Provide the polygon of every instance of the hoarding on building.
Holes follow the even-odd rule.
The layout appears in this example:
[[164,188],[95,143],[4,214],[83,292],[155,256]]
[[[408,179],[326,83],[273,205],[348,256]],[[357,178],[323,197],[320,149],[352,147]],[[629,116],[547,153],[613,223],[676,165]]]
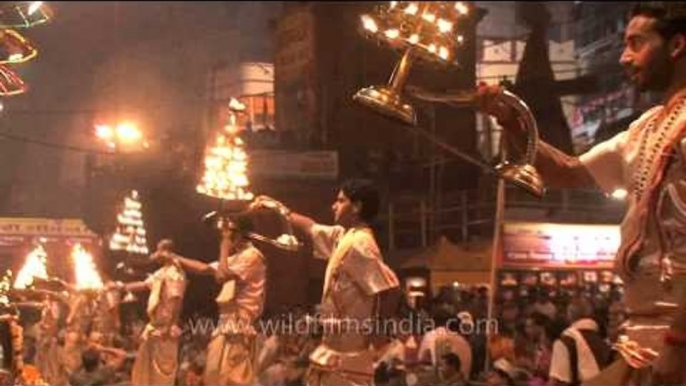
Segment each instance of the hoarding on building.
[[0,218],[0,245],[6,245],[29,241],[35,238],[50,240],[51,239],[72,239],[81,242],[93,242],[98,239],[98,235],[88,229],[81,219],[55,219],[33,218]]
[[276,112],[276,125],[279,130],[294,130],[300,132],[307,130],[311,130],[316,121],[315,72],[315,21],[311,7],[303,6],[293,10],[278,21],[276,31],[275,62],[275,97],[278,108]]
[[72,248],[77,244],[82,245],[88,252],[92,253],[98,267],[102,262],[102,245],[100,237],[88,228],[82,220],[78,219],[17,218],[0,218],[0,275],[9,269],[16,274],[25,261],[27,254],[39,244],[44,247],[48,255],[47,268],[50,275],[70,280],[74,270],[69,258]]
[[550,268],[575,266],[612,267],[615,256],[620,243],[620,231],[618,225],[586,225],[542,223],[523,223],[506,223],[503,228],[503,244],[502,265],[507,267],[530,266]]

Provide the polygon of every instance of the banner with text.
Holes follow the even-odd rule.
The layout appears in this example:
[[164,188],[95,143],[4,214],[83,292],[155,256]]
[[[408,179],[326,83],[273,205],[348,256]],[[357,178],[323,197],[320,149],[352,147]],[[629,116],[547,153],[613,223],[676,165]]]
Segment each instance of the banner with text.
[[618,225],[594,225],[539,223],[506,223],[503,228],[503,266],[518,266],[518,265],[547,267],[591,266],[598,267],[612,267],[615,255],[620,243],[620,230]]

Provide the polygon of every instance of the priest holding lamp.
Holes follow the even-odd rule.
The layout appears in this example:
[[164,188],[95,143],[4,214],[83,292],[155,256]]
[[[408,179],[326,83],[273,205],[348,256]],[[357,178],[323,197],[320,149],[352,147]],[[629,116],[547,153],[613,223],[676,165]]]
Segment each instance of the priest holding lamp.
[[189,272],[214,276],[222,286],[220,293],[216,299],[219,311],[219,320],[208,347],[204,380],[207,385],[250,385],[255,383],[254,362],[256,330],[253,324],[262,313],[265,297],[266,269],[266,260],[260,251],[252,245],[248,237],[252,229],[252,221],[244,214],[224,216],[217,223],[221,233],[220,253],[218,261],[210,264],[177,255],[166,250],[158,250],[158,254],[174,261]]
[[178,348],[181,332],[178,323],[181,312],[186,285],[186,276],[179,264],[164,253],[172,248],[172,241],[163,239],[158,245],[157,252],[151,255],[151,260],[161,263],[162,267],[145,280],[140,282],[124,283],[119,282],[112,284],[116,288],[129,292],[151,290],[147,308],[149,320],[142,334],[142,342],[138,349],[135,362],[133,367],[131,380],[133,385],[171,385],[175,383],[178,366]]

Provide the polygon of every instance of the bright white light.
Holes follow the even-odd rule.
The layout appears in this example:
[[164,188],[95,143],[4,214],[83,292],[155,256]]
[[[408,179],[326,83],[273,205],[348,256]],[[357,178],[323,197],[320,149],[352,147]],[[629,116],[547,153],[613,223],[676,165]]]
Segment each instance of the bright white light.
[[80,244],[76,244],[73,249],[71,254],[74,265],[75,273],[75,285],[77,289],[86,289],[95,290],[103,288],[104,285],[95,265],[92,255],[89,252],[82,248]]
[[14,288],[23,289],[30,287],[33,283],[35,278],[47,279],[48,277],[46,266],[47,264],[47,253],[41,245],[39,245],[27,255],[24,266],[22,267],[17,275],[16,280],[14,284]]
[[435,53],[437,49],[436,45],[432,43],[428,46],[428,50],[433,53]]
[[422,16],[423,19],[427,21],[432,23],[435,21],[436,17],[433,13],[427,12],[425,12]]
[[404,12],[407,14],[414,15],[418,12],[418,7],[416,3],[410,3],[407,7]]
[[441,18],[442,19],[438,19],[437,24],[439,31],[443,33],[447,33],[452,31],[453,25],[452,23],[446,20]]
[[229,109],[236,111],[243,111],[247,108],[246,107],[243,103],[238,100],[234,98],[231,98],[230,101],[229,105]]
[[20,53],[16,53],[9,55],[8,60],[10,62],[16,62],[21,61],[24,56]]
[[399,37],[400,33],[398,29],[390,29],[386,31],[385,30],[385,35],[390,39],[395,39]]
[[466,15],[468,12],[468,8],[465,4],[461,2],[457,2],[455,5],[455,9],[462,15]]
[[28,15],[32,15],[34,13],[42,6],[43,2],[41,1],[35,1],[31,3],[28,8]]
[[114,133],[111,127],[107,125],[96,125],[96,136],[101,139],[110,139],[113,137]]
[[119,140],[124,143],[129,143],[134,142],[142,138],[142,134],[138,128],[134,125],[130,123],[126,122],[118,125],[116,129],[116,133]]
[[378,31],[378,27],[376,23],[371,17],[367,15],[363,15],[361,18],[363,23],[363,27],[367,30],[375,33]]
[[440,57],[445,60],[448,60],[449,55],[449,51],[446,47],[442,47],[442,45],[439,49],[439,57]]
[[412,34],[408,39],[408,41],[412,44],[417,44],[419,41],[419,35],[417,34]]
[[615,190],[611,193],[611,197],[618,200],[623,200],[627,197],[628,193],[626,190],[627,189],[620,188]]

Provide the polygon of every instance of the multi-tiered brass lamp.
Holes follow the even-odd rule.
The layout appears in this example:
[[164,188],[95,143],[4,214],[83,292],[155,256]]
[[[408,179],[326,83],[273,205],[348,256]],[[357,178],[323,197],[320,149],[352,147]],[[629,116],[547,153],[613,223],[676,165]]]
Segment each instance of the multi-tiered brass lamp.
[[[446,66],[457,65],[456,51],[464,41],[464,36],[460,32],[462,25],[469,22],[472,13],[472,6],[464,2],[439,1],[433,2],[391,1],[389,5],[377,7],[374,13],[361,16],[362,28],[367,36],[399,50],[403,53],[387,84],[367,87],[360,90],[354,95],[353,99],[376,112],[411,126],[416,126],[417,122],[416,108],[408,101],[412,99],[456,105],[474,105],[476,94],[473,90],[465,90],[450,94],[437,94],[415,87],[405,88],[413,61],[420,60],[442,64]],[[520,124],[526,129],[528,136],[526,150],[521,158],[515,162],[504,161],[495,166],[494,172],[501,178],[523,188],[538,197],[543,195],[545,189],[541,178],[533,166],[535,159],[538,137],[538,132],[536,122],[527,105],[515,95],[504,90],[498,97],[498,102],[508,105],[516,111]],[[425,137],[449,151],[471,162],[483,165],[435,137],[423,132]]]

